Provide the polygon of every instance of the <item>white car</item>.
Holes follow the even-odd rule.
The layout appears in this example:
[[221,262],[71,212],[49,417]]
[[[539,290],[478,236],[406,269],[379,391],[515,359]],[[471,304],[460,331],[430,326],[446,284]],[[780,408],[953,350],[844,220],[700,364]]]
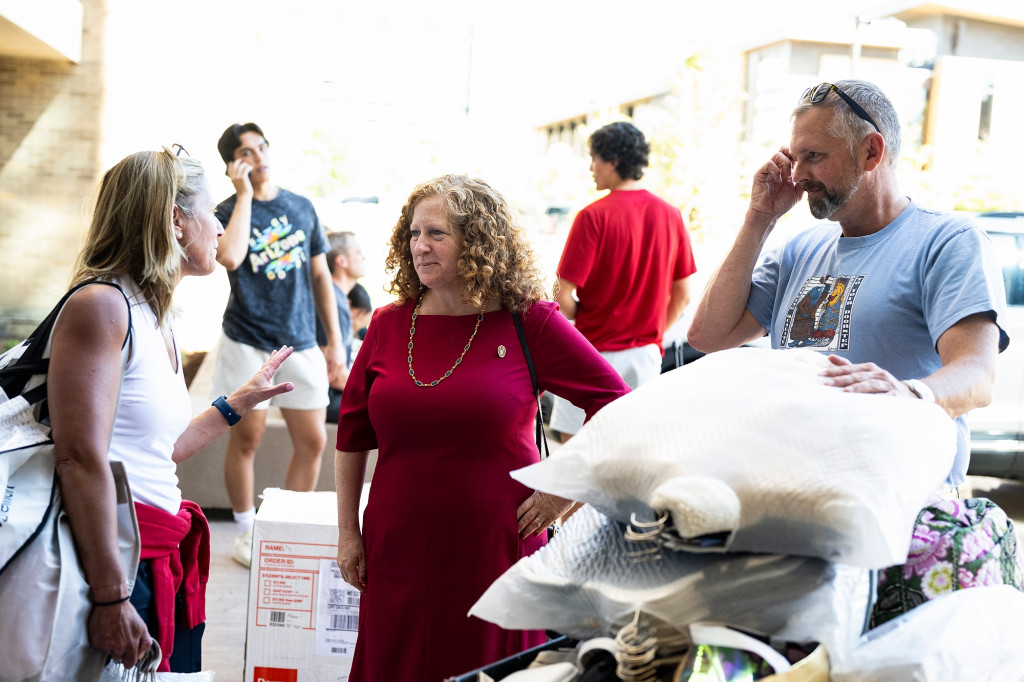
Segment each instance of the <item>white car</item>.
[[1024,213],[983,213],[973,219],[990,236],[1001,263],[1007,299],[1006,317],[999,322],[1010,337],[1010,346],[998,356],[996,380],[991,405],[969,412],[968,419],[971,429],[971,455],[969,474],[1010,478],[1024,478]]

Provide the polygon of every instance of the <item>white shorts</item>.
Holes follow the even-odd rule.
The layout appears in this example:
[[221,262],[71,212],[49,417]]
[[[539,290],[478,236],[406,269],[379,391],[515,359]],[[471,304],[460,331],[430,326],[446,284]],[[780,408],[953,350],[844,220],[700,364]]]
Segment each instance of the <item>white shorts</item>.
[[[326,407],[328,403],[328,384],[326,360],[321,350],[316,346],[303,351],[296,351],[284,361],[273,378],[274,383],[292,382],[295,389],[258,404],[252,409],[265,410],[271,404],[280,408],[302,410],[311,410]],[[211,384],[211,399],[230,394],[254,375],[269,357],[270,353],[245,344],[239,343],[222,335],[219,342]]]
[[[645,346],[622,350],[601,352],[602,356],[608,361],[628,386],[633,389],[660,375],[662,360],[661,349],[654,343]],[[549,425],[552,430],[571,435],[577,433],[582,426],[585,418],[585,412],[561,397],[555,395]]]

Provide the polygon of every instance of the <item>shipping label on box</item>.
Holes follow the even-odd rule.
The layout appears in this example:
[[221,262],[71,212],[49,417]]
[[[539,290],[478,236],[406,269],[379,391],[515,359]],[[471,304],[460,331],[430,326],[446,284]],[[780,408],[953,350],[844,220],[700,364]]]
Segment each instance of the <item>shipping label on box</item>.
[[347,682],[356,640],[359,609],[359,592],[343,581],[336,562],[338,539],[336,497],[333,492],[297,492],[272,489],[265,492],[254,526],[247,623],[245,681],[250,682],[300,682],[307,680]]
[[319,577],[318,606],[316,622],[315,655],[322,656],[352,656],[354,652],[358,627],[360,592],[344,581],[335,559],[330,560],[321,560]]

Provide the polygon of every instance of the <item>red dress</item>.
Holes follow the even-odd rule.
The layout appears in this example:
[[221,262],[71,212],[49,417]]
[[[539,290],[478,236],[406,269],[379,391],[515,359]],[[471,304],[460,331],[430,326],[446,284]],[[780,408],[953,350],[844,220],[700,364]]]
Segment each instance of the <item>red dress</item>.
[[[508,631],[466,614],[478,597],[509,567],[544,544],[545,537],[519,541],[516,508],[533,492],[511,478],[509,472],[539,460],[534,435],[536,403],[512,316],[505,310],[486,313],[462,363],[441,384],[428,388],[415,386],[408,371],[408,348],[413,301],[376,310],[342,396],[337,445],[340,452],[379,449],[362,531],[366,555],[367,585],[361,603],[352,682],[440,682],[544,642],[542,631]],[[590,415],[630,389],[606,362],[549,301],[535,304],[521,317],[540,386],[576,403]],[[413,364],[417,379],[427,382],[440,378],[455,362],[471,335],[477,316],[421,316],[417,318]]]

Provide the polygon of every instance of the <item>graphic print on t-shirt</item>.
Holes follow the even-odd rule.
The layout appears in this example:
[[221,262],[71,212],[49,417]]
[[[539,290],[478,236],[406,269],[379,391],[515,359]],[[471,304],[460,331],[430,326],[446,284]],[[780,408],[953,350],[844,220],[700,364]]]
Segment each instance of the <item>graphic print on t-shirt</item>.
[[853,276],[824,276],[808,278],[797,294],[787,313],[781,337],[781,347],[786,348],[806,347],[831,351],[849,351],[851,315],[856,295],[864,276]]
[[300,269],[306,261],[306,255],[302,245],[306,238],[306,231],[294,229],[286,214],[272,219],[269,226],[260,230],[254,227],[249,242],[249,261],[253,273],[258,273],[262,268],[268,280],[284,279],[291,270]]

